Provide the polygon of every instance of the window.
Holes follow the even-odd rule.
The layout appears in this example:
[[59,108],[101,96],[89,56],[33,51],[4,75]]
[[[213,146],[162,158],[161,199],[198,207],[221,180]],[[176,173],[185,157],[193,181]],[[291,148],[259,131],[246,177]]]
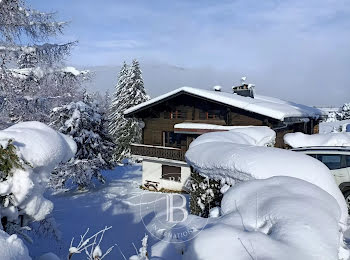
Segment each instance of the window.
[[174,181],[181,182],[181,167],[172,166],[166,165],[162,165],[162,179],[164,179]]
[[333,170],[342,168],[341,165],[341,155],[333,155],[319,154],[318,156],[317,154],[317,159],[324,163],[330,170]]
[[172,132],[163,132],[163,138],[164,146],[175,147],[181,147],[182,145],[186,145],[187,141],[187,137],[185,135]]
[[221,112],[220,110],[209,110],[206,112],[201,111],[199,114],[199,119],[202,120],[224,120],[224,116]]
[[186,119],[187,117],[187,112],[182,110],[175,110],[177,111],[169,112],[164,112],[164,118],[167,119]]
[[346,167],[350,167],[350,155],[345,155],[346,161]]

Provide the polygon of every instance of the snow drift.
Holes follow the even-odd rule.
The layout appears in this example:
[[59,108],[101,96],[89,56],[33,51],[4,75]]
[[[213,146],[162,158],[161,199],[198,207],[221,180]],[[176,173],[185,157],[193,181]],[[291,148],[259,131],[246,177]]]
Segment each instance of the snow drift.
[[[12,140],[18,151],[19,157],[30,166],[23,169],[15,169],[12,176],[5,181],[0,183],[0,195],[13,194],[14,198],[14,206],[20,208],[26,214],[37,221],[44,219],[46,215],[50,213],[53,207],[52,203],[44,198],[42,195],[44,191],[51,172],[60,162],[64,162],[74,156],[76,149],[75,142],[70,138],[57,132],[46,125],[38,122],[26,122],[19,123],[0,132],[0,142],[4,147],[8,140]],[[1,214],[8,213],[12,214],[7,216],[11,219],[16,219],[19,213],[15,210],[11,210],[5,209]]]
[[76,145],[73,139],[54,130],[45,124],[39,122],[31,121],[16,124],[0,132],[0,142],[4,144],[10,139],[14,140],[14,144],[17,148],[22,159],[30,163],[33,168],[36,169],[43,167],[49,171],[60,163],[68,160],[73,157],[76,151]]
[[26,248],[21,239],[18,238],[17,235],[11,235],[11,236],[4,232],[4,231],[0,230],[0,259],[13,260],[32,260],[29,256],[27,248]]
[[242,128],[237,132],[225,132],[204,134],[193,142],[186,154],[186,160],[197,172],[206,177],[235,185],[225,192],[222,202],[221,217],[213,219],[191,242],[184,255],[185,260],[197,260],[232,259],[232,255],[237,259],[315,259],[347,259],[349,255],[343,244],[343,232],[345,231],[348,215],[346,203],[328,168],[317,160],[303,154],[281,149],[266,147],[269,142],[266,134],[268,130],[260,132]]
[[[75,142],[70,138],[57,132],[46,125],[38,122],[24,122],[12,126],[4,130],[0,131],[0,144],[5,147],[10,139],[16,148],[17,155],[23,162],[23,168],[14,168],[8,176],[0,182],[0,195],[3,198],[11,197],[9,201],[0,206],[0,218],[7,217],[8,221],[15,223],[20,214],[25,216],[25,221],[39,221],[44,219],[53,209],[53,203],[43,197],[43,196],[49,176],[53,169],[61,162],[65,162],[75,155],[76,147]],[[0,235],[0,251],[3,258],[3,252],[8,253],[9,257],[4,259],[31,259],[27,255],[27,249],[19,242],[20,240],[12,236],[6,237],[1,230]],[[1,248],[5,243],[5,239],[8,243],[9,240],[13,241],[6,246],[8,250],[2,251]]]
[[289,145],[294,148],[302,147],[321,146],[350,146],[350,133],[346,132],[337,133],[317,134],[310,135],[299,132],[295,133],[290,133],[285,135],[284,138],[285,143]]
[[339,221],[341,212],[334,198],[318,187],[302,180],[290,177],[274,177],[263,180],[256,180],[240,183],[225,194],[221,204],[222,217],[216,219],[195,237],[190,244],[184,255],[183,260],[203,260],[226,259],[248,260],[254,259],[315,260],[335,260],[346,256],[346,251],[340,245]]
[[[232,131],[212,133],[205,134],[196,139],[191,145],[186,154],[186,160],[192,167],[202,175],[217,180],[222,180],[232,185],[237,181],[244,181],[254,179],[264,179],[275,176],[288,176],[297,178],[308,182],[318,186],[326,191],[336,199],[342,211],[341,219],[341,223],[346,223],[348,215],[345,200],[328,168],[324,164],[313,158],[304,154],[276,148],[260,146],[254,146],[258,144],[262,145],[267,143],[262,140],[267,140],[266,135],[262,133],[259,135],[247,128],[242,128],[240,133],[236,133]],[[243,139],[241,133],[248,137]]]

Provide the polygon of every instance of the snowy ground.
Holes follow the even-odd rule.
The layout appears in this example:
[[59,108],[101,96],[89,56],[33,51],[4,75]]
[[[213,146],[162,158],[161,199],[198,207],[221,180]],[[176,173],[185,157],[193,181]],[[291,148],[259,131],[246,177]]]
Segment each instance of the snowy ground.
[[[56,242],[53,238],[47,237],[34,237],[34,245],[27,244],[33,260],[37,260],[40,255],[50,251],[55,253],[63,259],[66,259],[67,253],[72,236],[78,240],[79,236],[89,228],[91,233],[96,232],[106,226],[113,226],[112,230],[106,232],[102,245],[102,251],[106,250],[110,246],[118,244],[126,259],[135,254],[135,250],[132,244],[133,242],[138,249],[141,245],[141,240],[145,234],[154,234],[150,228],[156,223],[162,223],[161,219],[166,215],[166,194],[144,191],[139,188],[141,181],[141,166],[127,166],[123,167],[118,167],[113,171],[105,172],[107,183],[87,192],[67,192],[63,194],[53,195],[47,195],[48,199],[54,202],[54,207],[53,213],[62,235],[61,242]],[[124,259],[116,246],[111,253],[106,259]],[[171,256],[164,259],[179,260],[182,256],[171,251],[167,250]],[[149,250],[157,241],[154,237],[149,236]],[[72,260],[86,259],[84,254],[79,255],[75,255]],[[345,235],[350,242],[350,235],[347,231]],[[160,248],[164,248],[164,244],[160,244]],[[201,225],[206,225],[209,223],[201,223]],[[213,221],[215,219],[210,219],[209,222]],[[186,222],[191,222],[191,218]]]
[[[139,248],[143,237],[147,231],[144,224],[148,224],[154,218],[155,214],[161,213],[164,207],[147,207],[147,201],[150,201],[150,206],[154,200],[158,200],[162,201],[165,195],[160,193],[153,193],[144,191],[139,188],[141,181],[141,166],[126,166],[124,167],[118,167],[113,171],[105,172],[107,183],[96,188],[88,192],[81,193],[75,192],[67,192],[63,194],[55,195],[48,195],[48,197],[54,204],[53,215],[62,233],[62,237],[61,242],[57,243],[53,238],[36,238],[33,245],[27,245],[34,260],[42,254],[50,251],[55,253],[63,259],[65,259],[72,237],[79,239],[79,235],[83,234],[88,227],[92,233],[98,231],[106,226],[114,226],[111,230],[106,232],[102,245],[102,250],[106,250],[109,247],[117,243],[127,259],[136,252],[132,244],[133,243]],[[115,247],[107,259],[123,259],[119,249]],[[84,255],[76,255],[71,259],[86,259]],[[150,238],[151,245],[155,242]],[[139,207],[142,199],[143,206]]]
[[319,132],[323,134],[330,133],[334,131],[334,130],[337,132],[349,132],[350,130],[350,120],[341,120],[343,121],[325,122],[321,122]]

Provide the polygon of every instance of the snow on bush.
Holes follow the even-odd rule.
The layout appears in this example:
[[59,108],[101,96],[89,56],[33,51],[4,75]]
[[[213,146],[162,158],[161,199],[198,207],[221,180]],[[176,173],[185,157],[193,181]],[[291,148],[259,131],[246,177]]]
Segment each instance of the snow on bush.
[[230,189],[224,196],[221,206],[222,217],[217,218],[194,237],[184,255],[183,260],[205,260],[226,259],[249,260],[254,259],[327,260],[338,259],[338,253],[341,259],[346,259],[347,253],[340,243],[342,237],[338,225],[340,220],[341,212],[334,198],[317,186],[296,178],[288,177],[274,177],[263,180],[253,180],[241,183]]
[[[53,204],[42,196],[44,192],[51,172],[55,166],[61,162],[69,160],[74,154],[76,150],[76,145],[72,139],[55,131],[43,123],[37,122],[24,122],[12,126],[4,130],[0,131],[0,143],[3,149],[7,150],[9,146],[13,145],[16,149],[17,157],[20,161],[20,167],[16,164],[12,165],[8,173],[2,165],[9,162],[1,158],[2,168],[0,183],[0,195],[2,203],[0,207],[0,214],[3,230],[9,233],[17,233],[21,234],[24,226],[31,221],[39,221],[44,219],[53,209]],[[27,255],[26,250],[15,236],[7,238],[1,230],[1,238],[9,242],[7,248],[9,258],[3,259],[30,259]],[[0,241],[0,247],[5,243]],[[11,256],[13,250],[14,257]]]
[[[343,234],[346,228],[348,216],[346,203],[328,168],[320,162],[306,155],[286,150],[256,145],[260,141],[258,134],[241,129],[241,133],[227,132],[205,134],[196,139],[191,145],[186,154],[186,160],[198,173],[207,178],[234,185],[225,192],[221,204],[221,216],[217,218],[210,218],[209,224],[203,227],[202,232],[193,232],[193,237],[184,253],[184,257],[173,259],[197,260],[231,259],[233,255],[236,259],[326,259],[347,259],[349,255],[348,249],[344,247]],[[161,243],[152,248],[152,256],[163,256]],[[203,223],[202,218],[193,216],[190,223],[181,223],[182,226],[193,225],[197,222]],[[242,138],[242,133],[251,138]]]
[[[347,217],[347,207],[343,197],[332,175],[327,167],[317,160],[307,155],[282,149],[260,146],[255,146],[253,141],[246,139],[242,139],[230,130],[229,132],[225,132],[204,134],[191,143],[190,148],[186,154],[186,160],[194,169],[202,175],[211,179],[227,182],[229,184],[233,184],[237,181],[242,181],[254,179],[264,179],[275,176],[288,176],[301,179],[318,186],[326,191],[336,199],[342,211],[341,223],[346,223]],[[212,134],[216,134],[217,137],[221,136],[221,139],[214,139]]]
[[114,247],[114,246],[109,247],[106,251],[107,252],[102,252],[100,245],[103,239],[104,235],[104,233],[112,228],[111,225],[110,227],[106,227],[93,235],[89,237],[86,237],[89,231],[89,229],[82,235],[80,236],[80,240],[78,244],[75,246],[73,246],[74,238],[72,238],[70,247],[69,249],[68,260],[72,259],[74,255],[82,253],[85,253],[86,259],[91,260],[101,260],[105,257],[111,252]]
[[148,245],[148,235],[145,235],[143,239],[141,240],[142,244],[142,246],[139,250],[138,254],[130,257],[129,260],[148,260],[148,253],[147,249]]
[[12,260],[31,260],[31,258],[26,247],[23,243],[21,239],[18,238],[16,234],[11,235],[11,236],[4,232],[4,231],[0,230],[0,245],[1,259]]
[[296,133],[290,133],[285,135],[284,138],[285,143],[289,145],[294,148],[300,147],[321,146],[350,146],[350,133],[343,132],[341,133],[316,134],[314,134],[310,135],[299,132]]
[[35,122],[23,122],[10,127],[0,132],[0,139],[2,146],[6,145],[8,140],[13,140],[13,143],[17,149],[19,157],[28,165],[24,164],[23,169],[19,168],[13,169],[12,176],[7,176],[7,178],[0,183],[1,196],[9,196],[9,205],[6,211],[6,215],[4,215],[4,210],[2,210],[2,217],[6,216],[10,219],[15,219],[21,214],[25,214],[37,221],[44,219],[47,214],[52,210],[53,206],[51,202],[45,199],[42,195],[45,189],[50,174],[56,165],[71,158],[74,154],[76,150],[76,145],[72,139],[55,131],[43,123]]
[[350,119],[350,103],[345,103],[339,110],[337,113],[338,119],[341,120],[345,120]]
[[51,185],[57,189],[64,188],[67,184],[68,180],[72,181],[74,185],[78,185],[79,188],[88,187],[92,185],[93,177],[104,183],[103,177],[100,172],[101,169],[110,169],[114,166],[111,162],[113,149],[114,145],[105,128],[105,119],[99,111],[98,105],[93,101],[91,96],[85,93],[83,101],[75,102],[54,109],[51,115],[51,125],[59,131],[72,137],[77,145],[77,152],[74,159],[63,165],[59,166],[51,176]]
[[[208,217],[209,215],[210,208],[219,206],[222,198],[222,194],[221,187],[234,184],[234,180],[225,178],[212,178],[209,175],[201,176],[197,173],[191,173],[192,184],[191,187],[190,206],[191,214],[192,214],[204,217]],[[261,146],[272,146],[275,142],[276,133],[268,127],[264,126],[252,126],[250,127],[238,127],[226,132],[213,132],[200,136],[190,145],[190,149],[195,149],[195,146],[203,144],[208,144],[209,150],[212,142],[221,142],[231,144],[245,144]]]

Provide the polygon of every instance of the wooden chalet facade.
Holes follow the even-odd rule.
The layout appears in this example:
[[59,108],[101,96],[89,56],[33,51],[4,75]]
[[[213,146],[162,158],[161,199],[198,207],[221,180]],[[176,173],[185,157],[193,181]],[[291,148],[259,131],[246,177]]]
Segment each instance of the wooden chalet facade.
[[[283,137],[286,133],[293,132],[301,132],[311,134],[317,132],[319,120],[320,112],[312,108],[274,99],[271,101],[264,97],[260,98],[248,96],[242,96],[238,93],[227,93],[217,89],[212,91],[184,87],[139,105],[126,111],[125,116],[130,117],[134,117],[142,119],[144,123],[142,144],[132,145],[132,152],[134,155],[144,157],[146,161],[173,166],[180,163],[181,167],[186,167],[184,155],[190,144],[196,137],[203,133],[213,131],[224,131],[226,126],[268,126],[276,131],[276,147],[284,147]],[[224,127],[216,129],[195,127],[182,129],[180,123],[190,123],[190,125],[215,125]],[[143,185],[147,184],[144,179]],[[279,107],[283,113],[280,114]]]

